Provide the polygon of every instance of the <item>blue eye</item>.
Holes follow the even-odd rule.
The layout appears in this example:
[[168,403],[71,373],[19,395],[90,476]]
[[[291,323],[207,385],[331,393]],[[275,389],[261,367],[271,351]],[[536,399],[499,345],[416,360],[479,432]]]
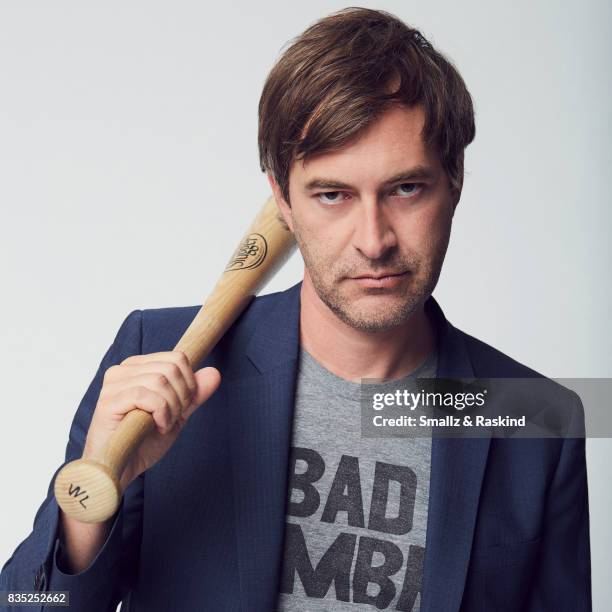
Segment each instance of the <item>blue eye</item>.
[[[419,183],[403,183],[394,188],[389,195],[406,199],[411,198],[423,190],[423,184]],[[314,195],[320,203],[329,206],[341,204],[345,198],[346,192],[340,191],[329,191],[327,192],[321,192]]]
[[403,191],[405,192],[398,194],[403,197],[407,196],[409,197],[413,195],[418,192],[421,188],[420,184],[416,183],[404,183],[400,185],[395,189],[401,189],[406,187],[413,188],[408,191],[409,192]]
[[[335,197],[332,199],[326,199],[330,196],[340,196],[344,193],[340,191],[332,191],[328,192],[323,192],[315,195],[320,203],[328,205],[333,205],[338,204],[342,201],[342,197]],[[320,198],[325,197],[325,200]]]

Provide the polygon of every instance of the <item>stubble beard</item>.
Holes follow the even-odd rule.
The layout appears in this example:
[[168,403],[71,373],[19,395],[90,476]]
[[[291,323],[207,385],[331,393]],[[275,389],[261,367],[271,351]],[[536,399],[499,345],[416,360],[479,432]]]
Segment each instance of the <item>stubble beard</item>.
[[[333,272],[333,264],[327,265],[301,238],[299,232],[295,230],[295,237],[314,288],[321,301],[344,323],[355,329],[371,333],[387,332],[398,327],[407,321],[424,303],[432,293],[437,283],[448,244],[448,236],[439,246],[438,250],[430,262],[423,262],[414,257],[404,258],[394,258],[394,265],[390,263],[386,266],[395,269],[409,269],[409,276],[404,287],[397,289],[401,294],[393,292],[398,298],[392,300],[381,298],[381,308],[375,310],[371,308],[361,309],[358,301],[353,299],[342,289],[352,282],[345,277],[351,273]],[[370,289],[361,289],[362,295],[388,294],[388,290]]]

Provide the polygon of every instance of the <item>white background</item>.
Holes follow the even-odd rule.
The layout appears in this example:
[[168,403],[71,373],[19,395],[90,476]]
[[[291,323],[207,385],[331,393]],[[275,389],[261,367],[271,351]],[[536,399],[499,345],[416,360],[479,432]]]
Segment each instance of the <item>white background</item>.
[[[283,45],[318,18],[347,5],[336,2],[173,2],[7,1],[0,3],[0,173],[2,292],[0,307],[2,404],[0,437],[3,495],[0,525],[0,563],[4,562],[29,531],[52,474],[63,459],[68,430],[76,407],[123,319],[132,309],[201,304],[269,190],[257,160],[257,105],[264,81]],[[365,3],[367,7],[387,9],[417,28],[458,66],[475,101],[477,137],[466,153],[466,179],[445,266],[435,294],[451,323],[551,377],[611,377],[612,353],[610,272],[611,182],[611,5],[607,2],[448,1]],[[609,470],[612,453],[611,439],[588,440],[594,608],[604,611],[612,596],[608,573],[612,563],[609,514],[612,503]],[[285,289],[302,278],[301,260],[297,254],[263,292]]]

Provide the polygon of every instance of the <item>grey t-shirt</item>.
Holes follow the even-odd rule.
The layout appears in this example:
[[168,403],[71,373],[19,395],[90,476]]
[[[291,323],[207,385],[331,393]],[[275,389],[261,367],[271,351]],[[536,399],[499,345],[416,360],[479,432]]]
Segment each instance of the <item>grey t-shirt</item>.
[[[345,380],[332,373],[301,348],[295,401],[283,565],[277,610],[284,612],[344,611],[360,609],[419,610],[427,521],[431,456],[431,437],[409,437],[361,438],[360,383]],[[381,391],[391,391],[411,377],[436,377],[437,356],[434,351],[414,372],[399,380],[380,383]]]

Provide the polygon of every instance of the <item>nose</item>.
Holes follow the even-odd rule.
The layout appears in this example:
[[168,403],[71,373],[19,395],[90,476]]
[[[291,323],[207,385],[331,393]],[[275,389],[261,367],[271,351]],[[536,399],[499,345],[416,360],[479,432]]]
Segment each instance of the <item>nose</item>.
[[375,197],[361,202],[356,217],[356,224],[353,236],[353,246],[369,259],[379,259],[390,249],[397,245],[397,240],[395,232],[383,206],[379,205]]

